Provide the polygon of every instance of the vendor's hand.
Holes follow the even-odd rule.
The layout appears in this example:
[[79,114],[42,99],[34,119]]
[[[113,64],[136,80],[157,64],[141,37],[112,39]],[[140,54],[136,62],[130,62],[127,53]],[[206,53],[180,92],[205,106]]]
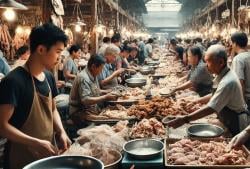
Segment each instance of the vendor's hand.
[[118,76],[124,72],[126,70],[122,68],[121,68],[115,71],[115,75]]
[[56,155],[58,154],[57,150],[49,141],[45,140],[37,140],[36,142],[31,145],[30,149],[31,153],[32,151],[36,157],[40,159],[41,158],[43,158]]
[[61,132],[63,133],[56,134],[56,141],[59,151],[58,153],[61,154],[64,152],[68,149],[69,149],[70,145],[71,145],[71,141],[65,132]]
[[177,128],[185,124],[186,123],[185,118],[185,116],[181,117],[179,117],[166,123],[167,126],[170,127]]
[[63,81],[58,81],[56,84],[57,88],[61,88],[65,87],[65,82]]
[[230,149],[239,147],[243,145],[250,137],[249,133],[247,131],[243,130],[242,132],[237,135],[230,141],[229,146]]
[[114,93],[110,93],[104,96],[107,98],[105,99],[110,100],[117,100],[118,99],[118,95],[112,94]]

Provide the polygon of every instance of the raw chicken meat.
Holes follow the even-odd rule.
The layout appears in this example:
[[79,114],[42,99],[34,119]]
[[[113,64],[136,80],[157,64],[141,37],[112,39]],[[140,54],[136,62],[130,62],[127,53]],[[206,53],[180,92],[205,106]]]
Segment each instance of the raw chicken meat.
[[131,130],[130,135],[131,138],[164,138],[166,134],[165,128],[164,128],[163,124],[154,118],[150,118],[152,119],[144,119],[137,124],[134,125]]
[[215,141],[204,142],[200,141],[192,141],[188,139],[184,139],[172,144],[169,145],[170,150],[168,152],[168,160],[169,164],[178,165],[244,165],[248,163],[247,158],[248,154],[242,149],[236,150],[228,150],[227,147],[227,143],[224,141],[221,142]]

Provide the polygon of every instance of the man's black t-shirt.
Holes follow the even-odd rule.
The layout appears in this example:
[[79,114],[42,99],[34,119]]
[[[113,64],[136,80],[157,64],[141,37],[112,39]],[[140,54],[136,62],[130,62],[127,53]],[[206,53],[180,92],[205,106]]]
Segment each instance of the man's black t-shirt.
[[[14,114],[13,115],[10,120],[10,124],[11,124],[17,128],[21,128],[27,119],[28,118],[33,101],[34,93],[33,85],[31,75],[22,67],[18,67],[11,72],[1,81],[0,86],[0,104],[10,104],[15,106]],[[57,94],[57,90],[55,80],[53,76],[49,71],[44,71],[46,77],[44,81],[40,81],[35,78],[34,79],[36,89],[40,94],[45,96],[49,96],[49,92],[51,88],[52,95],[53,99]]]

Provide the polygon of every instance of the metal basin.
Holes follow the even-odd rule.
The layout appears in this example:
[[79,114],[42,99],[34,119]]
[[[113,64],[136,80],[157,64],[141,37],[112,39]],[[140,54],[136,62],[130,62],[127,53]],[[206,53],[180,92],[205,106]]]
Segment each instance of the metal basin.
[[153,80],[160,79],[160,78],[164,78],[168,75],[164,74],[156,74],[152,76]]
[[147,61],[147,63],[145,64],[153,66],[161,64],[160,63],[160,61]]
[[39,160],[32,163],[24,167],[23,169],[81,169],[79,168],[88,169],[104,169],[104,164],[99,160],[95,158],[86,156],[53,156],[55,157],[51,157]]
[[187,132],[189,136],[194,137],[199,137],[210,138],[217,137],[221,136],[224,132],[224,129],[218,126],[210,124],[194,124],[187,128]]
[[123,150],[132,158],[140,160],[145,160],[154,159],[154,158],[159,156],[163,150],[164,149],[164,145],[161,141],[154,139],[138,139],[127,142],[123,147]]
[[154,69],[148,66],[144,67],[143,66],[140,70],[140,73],[144,75],[152,74],[154,71]]
[[127,79],[126,82],[129,88],[130,87],[134,88],[137,87],[141,87],[146,85],[147,80],[142,78],[130,78],[132,79]]

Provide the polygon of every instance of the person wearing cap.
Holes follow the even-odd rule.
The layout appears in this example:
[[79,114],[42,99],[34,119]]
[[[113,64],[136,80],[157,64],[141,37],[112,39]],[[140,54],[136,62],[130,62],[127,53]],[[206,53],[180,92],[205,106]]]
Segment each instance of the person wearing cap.
[[108,46],[105,51],[104,57],[106,60],[106,64],[105,64],[103,69],[101,73],[98,77],[99,82],[102,89],[110,89],[118,85],[118,82],[117,77],[124,72],[124,69],[122,68],[116,70],[113,68],[111,64],[114,64],[116,60],[117,56],[118,58],[120,53],[120,48],[113,44],[112,44]]
[[244,99],[242,90],[240,82],[237,76],[227,65],[227,56],[225,48],[221,45],[212,45],[207,51],[205,56],[205,60],[207,64],[208,70],[212,73],[217,75],[214,81],[213,86],[213,91],[211,95],[205,96],[209,101],[205,106],[198,110],[188,115],[180,117],[167,123],[168,126],[176,128],[188,122],[196,120],[214,113],[215,111],[217,114],[219,119],[234,137],[235,136],[248,126],[248,115],[247,106]]

